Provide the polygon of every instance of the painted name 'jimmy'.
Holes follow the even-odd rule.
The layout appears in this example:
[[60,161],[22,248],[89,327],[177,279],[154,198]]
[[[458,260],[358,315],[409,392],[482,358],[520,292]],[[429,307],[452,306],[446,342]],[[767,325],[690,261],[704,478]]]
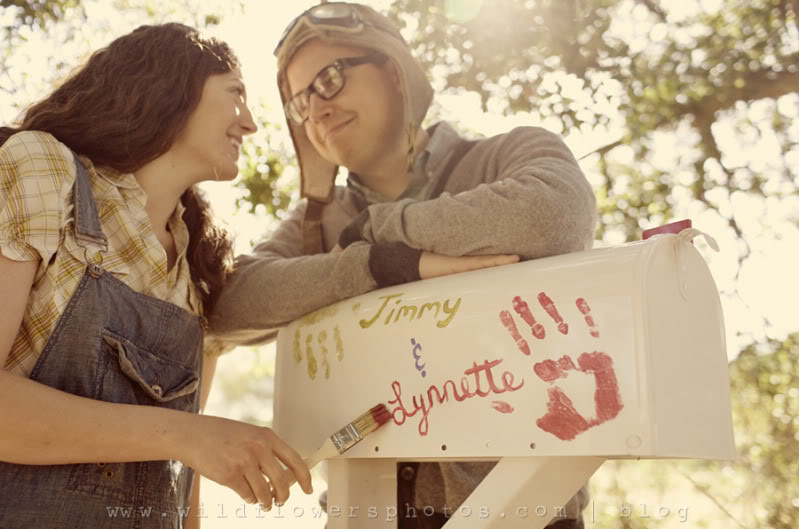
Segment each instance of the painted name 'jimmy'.
[[407,304],[403,306],[401,297],[403,293],[382,296],[378,299],[383,301],[376,313],[370,319],[363,319],[359,321],[361,328],[370,328],[383,314],[387,314],[383,325],[399,322],[401,318],[409,321],[420,320],[426,315],[436,321],[436,327],[443,328],[448,326],[458,312],[462,300],[458,297],[453,306],[449,305],[451,300],[425,302],[420,306]]

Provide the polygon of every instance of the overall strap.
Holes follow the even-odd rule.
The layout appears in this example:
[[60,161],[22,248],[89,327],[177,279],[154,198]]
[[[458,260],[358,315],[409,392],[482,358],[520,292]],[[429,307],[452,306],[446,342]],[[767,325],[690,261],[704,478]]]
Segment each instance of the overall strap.
[[310,198],[307,198],[307,206],[301,226],[303,250],[304,255],[314,255],[323,252],[321,220],[324,203]]
[[76,168],[76,176],[74,188],[74,210],[76,239],[80,242],[85,242],[102,245],[104,252],[107,248],[107,239],[101,228],[96,205],[93,195],[87,170],[76,154],[73,152]]

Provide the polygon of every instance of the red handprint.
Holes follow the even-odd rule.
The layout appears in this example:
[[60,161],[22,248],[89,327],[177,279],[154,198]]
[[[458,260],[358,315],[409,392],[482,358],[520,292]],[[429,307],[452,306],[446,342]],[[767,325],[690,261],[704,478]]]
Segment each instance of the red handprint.
[[593,318],[590,314],[590,307],[583,297],[576,300],[576,305],[578,309],[584,316],[587,325],[589,326],[591,335],[596,338],[600,337],[599,336],[599,332],[596,328]]
[[[596,384],[594,395],[596,417],[589,419],[584,418],[575,408],[570,398],[557,385],[548,389],[547,413],[536,421],[537,426],[563,440],[573,440],[576,436],[617,416],[623,407],[611,358],[607,354],[600,352],[580,354],[577,367],[569,356],[564,356],[557,360],[547,360],[534,364],[534,370],[537,376],[546,382],[552,383],[559,379],[567,377],[570,370],[579,371],[583,373],[593,373]],[[527,304],[519,295],[513,298],[513,309],[530,327],[533,335],[539,339],[544,339],[546,334],[542,325],[535,320]],[[530,348],[526,340],[522,337],[510,312],[506,310],[500,312],[500,321],[511,335],[520,351],[527,356],[531,355]],[[556,323],[560,332],[568,335],[569,327],[559,313],[552,299],[544,292],[540,292],[537,297],[539,304]],[[584,298],[577,298],[576,303],[577,308],[584,317],[591,336],[595,338],[599,338],[599,332],[590,313],[590,307]]]
[[[513,309],[529,326],[533,335],[540,340],[545,338],[546,332],[542,324],[535,319],[527,303],[519,296],[515,296],[512,301]],[[499,315],[501,322],[511,335],[520,351],[526,355],[530,356],[530,348],[528,343],[521,335],[509,310],[502,310]],[[554,302],[543,290],[536,296],[540,305],[555,322],[560,332],[565,335],[569,333],[569,326],[563,319],[557,309]],[[592,337],[599,338],[599,332],[591,315],[588,303],[582,298],[578,298],[576,302],[577,308],[584,316]]]
[[568,324],[565,323],[555,307],[554,302],[543,292],[539,292],[538,299],[540,304],[553,319],[557,323],[559,331],[563,334],[568,334]]
[[517,346],[524,355],[530,356],[530,351],[529,346],[526,341],[520,335],[512,316],[508,311],[500,311],[500,320],[502,323],[508,330],[515,341]]
[[522,300],[520,296],[513,297],[513,307],[515,311],[531,328],[534,336],[539,339],[543,339],[546,333],[544,327],[536,321],[531,312],[527,303]]
[[596,416],[588,421],[575,409],[571,401],[559,387],[555,386],[548,389],[549,399],[547,405],[548,413],[536,421],[537,426],[563,440],[571,440],[581,433],[616,417],[623,407],[611,358],[603,352],[582,353],[578,359],[578,367],[575,367],[571,357],[565,356],[558,361],[546,360],[535,365],[534,370],[541,379],[548,382],[567,377],[570,370],[577,370],[584,373],[593,373],[596,384],[594,396]]

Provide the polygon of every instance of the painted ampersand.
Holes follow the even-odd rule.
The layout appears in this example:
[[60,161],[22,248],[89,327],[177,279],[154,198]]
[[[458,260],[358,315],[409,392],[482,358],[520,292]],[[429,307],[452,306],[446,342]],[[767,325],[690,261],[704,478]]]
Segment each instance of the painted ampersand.
[[425,366],[427,365],[424,363],[420,364],[420,359],[421,361],[420,355],[416,352],[422,350],[421,344],[416,342],[415,338],[411,338],[411,343],[413,347],[412,354],[415,360],[415,365],[416,369],[420,372],[423,379],[426,375]]

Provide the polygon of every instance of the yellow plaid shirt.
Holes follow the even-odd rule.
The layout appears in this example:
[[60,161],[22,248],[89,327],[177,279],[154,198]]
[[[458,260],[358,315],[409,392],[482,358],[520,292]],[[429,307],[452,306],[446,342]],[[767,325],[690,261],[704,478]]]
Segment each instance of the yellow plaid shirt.
[[[76,169],[72,152],[49,133],[26,131],[14,135],[0,147],[0,252],[9,259],[20,261],[40,261],[21,326],[4,367],[9,372],[29,376],[84,273],[88,261],[99,265],[137,292],[170,302],[194,314],[202,315],[201,301],[191,277],[186,255],[189,233],[182,219],[183,207],[180,203],[168,222],[178,253],[176,264],[167,272],[167,255],[154,234],[145,207],[147,197],[132,174],[124,174],[105,167],[95,168],[88,158],[80,157],[87,169],[102,228],[108,240],[108,253],[86,253],[75,239],[72,195]],[[218,346],[206,345],[206,353],[218,354]]]

